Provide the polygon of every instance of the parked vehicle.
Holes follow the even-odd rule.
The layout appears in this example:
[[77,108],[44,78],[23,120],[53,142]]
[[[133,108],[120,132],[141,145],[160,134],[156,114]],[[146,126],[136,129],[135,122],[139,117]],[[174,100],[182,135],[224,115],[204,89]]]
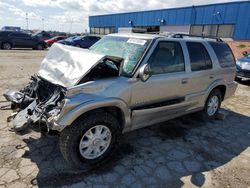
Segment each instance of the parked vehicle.
[[26,33],[9,31],[0,31],[0,45],[1,49],[9,50],[13,48],[31,48],[39,50],[43,50],[43,49],[47,48],[47,46],[45,42],[37,38],[27,34]]
[[37,32],[31,35],[34,37],[36,37],[43,41],[47,40],[48,39],[52,38],[52,35],[45,31],[39,31],[41,32]]
[[199,112],[200,116],[207,120],[214,119],[220,107],[222,101],[234,94],[237,85],[234,79],[236,70],[234,57],[231,50],[227,44],[218,38],[193,37],[180,34],[171,35],[135,34],[111,34],[104,37],[96,43],[89,49],[81,49],[63,45],[58,43],[52,46],[42,64],[38,74],[33,76],[30,83],[22,90],[18,92],[8,90],[4,95],[6,99],[12,102],[12,109],[17,112],[13,117],[13,127],[17,132],[25,129],[28,125],[38,123],[37,127],[44,127],[46,131],[54,130],[60,132],[59,143],[61,152],[66,161],[74,167],[86,170],[103,163],[113,151],[121,134],[133,130],[195,112]]
[[65,36],[56,36],[50,39],[44,41],[46,42],[48,46],[50,46],[56,42],[58,42],[59,41],[68,38]]
[[236,65],[237,71],[235,80],[239,81],[243,79],[250,79],[250,53],[246,52],[243,52],[244,57],[241,58],[236,61]]
[[78,37],[79,36],[73,36],[69,37],[65,39],[58,41],[58,43],[62,44],[66,44],[66,45],[72,41],[74,39]]
[[78,36],[72,39],[68,40],[60,41],[60,43],[67,45],[74,46],[82,48],[88,48],[90,47],[99,40],[100,40],[101,37],[93,35],[85,35],[83,36]]

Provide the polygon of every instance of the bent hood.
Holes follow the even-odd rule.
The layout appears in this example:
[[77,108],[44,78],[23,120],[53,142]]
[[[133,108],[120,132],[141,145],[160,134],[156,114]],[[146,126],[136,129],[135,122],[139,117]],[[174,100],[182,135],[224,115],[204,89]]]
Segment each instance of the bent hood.
[[48,52],[46,56],[42,62],[38,74],[41,77],[52,83],[60,85],[64,87],[70,87],[75,85],[94,67],[106,56],[104,55],[95,53],[89,50],[64,45],[58,43],[54,43]]

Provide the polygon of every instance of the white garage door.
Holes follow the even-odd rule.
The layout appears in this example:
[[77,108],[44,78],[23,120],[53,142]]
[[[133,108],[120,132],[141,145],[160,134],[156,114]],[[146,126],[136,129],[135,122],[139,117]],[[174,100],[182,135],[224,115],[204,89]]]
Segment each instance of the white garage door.
[[189,34],[190,26],[191,25],[184,25],[178,26],[174,25],[176,26],[160,26],[160,32],[167,32],[178,33],[182,33]]

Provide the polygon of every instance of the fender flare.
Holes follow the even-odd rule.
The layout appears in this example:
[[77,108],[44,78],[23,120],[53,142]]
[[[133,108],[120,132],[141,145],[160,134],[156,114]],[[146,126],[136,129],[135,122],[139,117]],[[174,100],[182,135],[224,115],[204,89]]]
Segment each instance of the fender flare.
[[125,127],[130,124],[131,124],[130,111],[128,108],[127,104],[123,101],[119,99],[115,98],[107,98],[109,99],[101,100],[97,100],[99,101],[94,100],[88,101],[81,104],[70,110],[61,116],[59,116],[55,123],[56,123],[58,127],[56,129],[60,128],[59,129],[59,131],[63,130],[66,126],[70,125],[78,118],[82,115],[90,111],[105,107],[116,107],[120,109],[124,117],[124,127]]

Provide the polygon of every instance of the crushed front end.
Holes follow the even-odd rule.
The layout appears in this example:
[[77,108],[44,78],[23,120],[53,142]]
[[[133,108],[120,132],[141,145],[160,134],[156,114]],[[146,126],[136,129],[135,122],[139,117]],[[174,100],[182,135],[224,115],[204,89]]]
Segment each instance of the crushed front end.
[[23,89],[19,91],[8,91],[3,95],[7,100],[11,102],[11,108],[14,112],[12,115],[13,120],[12,121],[13,129],[16,131],[20,131],[24,129],[29,125],[37,125],[40,129],[44,129],[49,131],[51,126],[48,122],[48,117],[55,116],[60,113],[61,108],[62,108],[66,90],[65,88],[59,85],[55,85],[36,75],[33,75],[28,85]]

